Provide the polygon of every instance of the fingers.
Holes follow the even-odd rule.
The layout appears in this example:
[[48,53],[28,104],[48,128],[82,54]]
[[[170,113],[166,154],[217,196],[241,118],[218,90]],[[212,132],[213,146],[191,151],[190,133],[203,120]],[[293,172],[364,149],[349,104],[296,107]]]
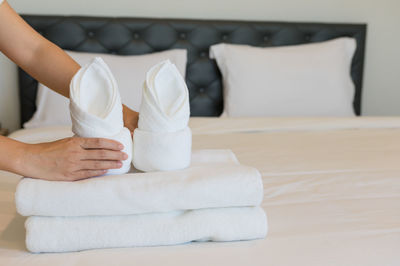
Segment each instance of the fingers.
[[100,176],[106,173],[108,171],[106,170],[81,170],[76,172],[73,179],[74,181],[88,178],[93,177]]
[[127,159],[129,157],[126,153],[118,151],[108,150],[86,150],[82,155],[82,159],[85,160],[107,160],[122,161]]
[[108,139],[100,138],[80,138],[80,144],[82,148],[87,149],[103,149],[119,151],[123,149],[124,147],[122,144],[116,141]]
[[89,160],[85,161],[82,161],[81,168],[81,169],[94,170],[103,170],[114,169],[118,169],[122,167],[122,162],[118,161],[102,161]]
[[71,181],[75,181],[92,177],[104,175],[107,171],[109,169],[117,169],[122,167],[122,163],[119,161],[96,161],[92,160],[90,161],[83,161],[80,165],[81,170],[77,170],[71,173],[67,176],[67,180]]

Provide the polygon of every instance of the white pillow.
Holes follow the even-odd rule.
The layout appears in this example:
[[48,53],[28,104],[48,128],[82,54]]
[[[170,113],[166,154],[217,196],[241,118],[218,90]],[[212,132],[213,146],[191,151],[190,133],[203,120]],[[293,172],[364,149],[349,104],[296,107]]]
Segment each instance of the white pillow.
[[[83,66],[88,63],[91,59],[98,56],[103,58],[111,70],[118,83],[121,98],[123,103],[133,110],[139,110],[142,94],[142,87],[147,71],[154,65],[164,60],[168,59],[176,65],[181,74],[185,77],[186,64],[187,60],[187,53],[185,49],[175,49],[156,53],[141,55],[131,55],[127,56],[104,54],[66,51],[77,63]],[[34,128],[46,126],[61,125],[71,125],[71,121],[69,111],[69,99],[66,98],[51,90],[42,84],[39,84],[36,102],[37,109],[34,115],[29,121],[24,124],[24,128]]]
[[352,58],[356,48],[356,41],[352,38],[345,37],[318,43],[290,46],[262,48],[243,45],[221,44],[213,45],[210,50],[210,57],[215,58],[223,77],[224,91],[224,114],[231,117],[256,116],[354,116],[353,102],[355,91],[354,85],[350,75]]

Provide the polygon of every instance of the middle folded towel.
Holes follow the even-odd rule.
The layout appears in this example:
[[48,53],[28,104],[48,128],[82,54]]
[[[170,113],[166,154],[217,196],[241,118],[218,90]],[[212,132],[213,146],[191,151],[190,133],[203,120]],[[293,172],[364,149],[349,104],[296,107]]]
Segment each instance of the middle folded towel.
[[263,198],[263,188],[261,176],[257,169],[239,164],[234,154],[229,150],[199,150],[193,152],[191,165],[188,169],[166,172],[138,173],[93,178],[74,182],[56,182],[29,178],[25,178],[18,184],[16,194],[16,204],[18,213],[24,216],[79,216],[102,215],[124,215],[194,209],[226,207],[256,206],[260,204]]

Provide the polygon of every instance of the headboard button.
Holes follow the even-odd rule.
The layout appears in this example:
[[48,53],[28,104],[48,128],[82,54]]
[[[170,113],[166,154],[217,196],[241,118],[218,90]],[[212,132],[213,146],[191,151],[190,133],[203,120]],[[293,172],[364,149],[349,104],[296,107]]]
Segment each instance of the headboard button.
[[207,53],[204,51],[200,53],[200,57],[204,58],[205,57],[207,56]]
[[306,35],[305,38],[306,41],[310,41],[311,39],[311,35]]
[[266,34],[263,38],[264,41],[268,41],[269,40],[269,36],[267,35]]
[[92,31],[90,31],[86,34],[90,37],[93,37],[94,36],[94,32]]
[[201,87],[200,89],[199,87],[199,92],[203,94],[205,93],[205,88]]
[[140,35],[138,33],[134,33],[133,36],[134,39],[139,39]]
[[224,34],[223,36],[222,34],[222,40],[228,40],[228,35]]
[[179,36],[181,39],[186,39],[186,34],[184,33],[180,33]]

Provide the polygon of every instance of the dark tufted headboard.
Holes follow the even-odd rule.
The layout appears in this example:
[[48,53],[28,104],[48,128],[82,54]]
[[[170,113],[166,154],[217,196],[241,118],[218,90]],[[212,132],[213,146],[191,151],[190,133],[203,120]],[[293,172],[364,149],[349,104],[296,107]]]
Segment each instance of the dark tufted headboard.
[[[186,79],[190,94],[191,115],[196,116],[217,116],[221,114],[223,108],[221,75],[214,61],[209,59],[208,54],[210,45],[222,42],[240,44],[245,44],[262,47],[290,45],[323,41],[343,36],[354,37],[357,41],[357,49],[352,64],[351,74],[356,87],[356,93],[354,103],[355,112],[360,116],[363,69],[366,29],[366,24],[336,24],[314,23],[274,22],[235,21],[188,20],[168,19],[130,18],[59,16],[47,16],[23,15],[22,17],[35,29],[45,37],[64,49],[79,51],[128,55],[143,54],[175,48],[184,48],[188,50],[188,59]],[[36,109],[35,103],[37,90],[37,82],[19,68],[20,97],[21,109],[21,123],[25,122],[31,118]]]

